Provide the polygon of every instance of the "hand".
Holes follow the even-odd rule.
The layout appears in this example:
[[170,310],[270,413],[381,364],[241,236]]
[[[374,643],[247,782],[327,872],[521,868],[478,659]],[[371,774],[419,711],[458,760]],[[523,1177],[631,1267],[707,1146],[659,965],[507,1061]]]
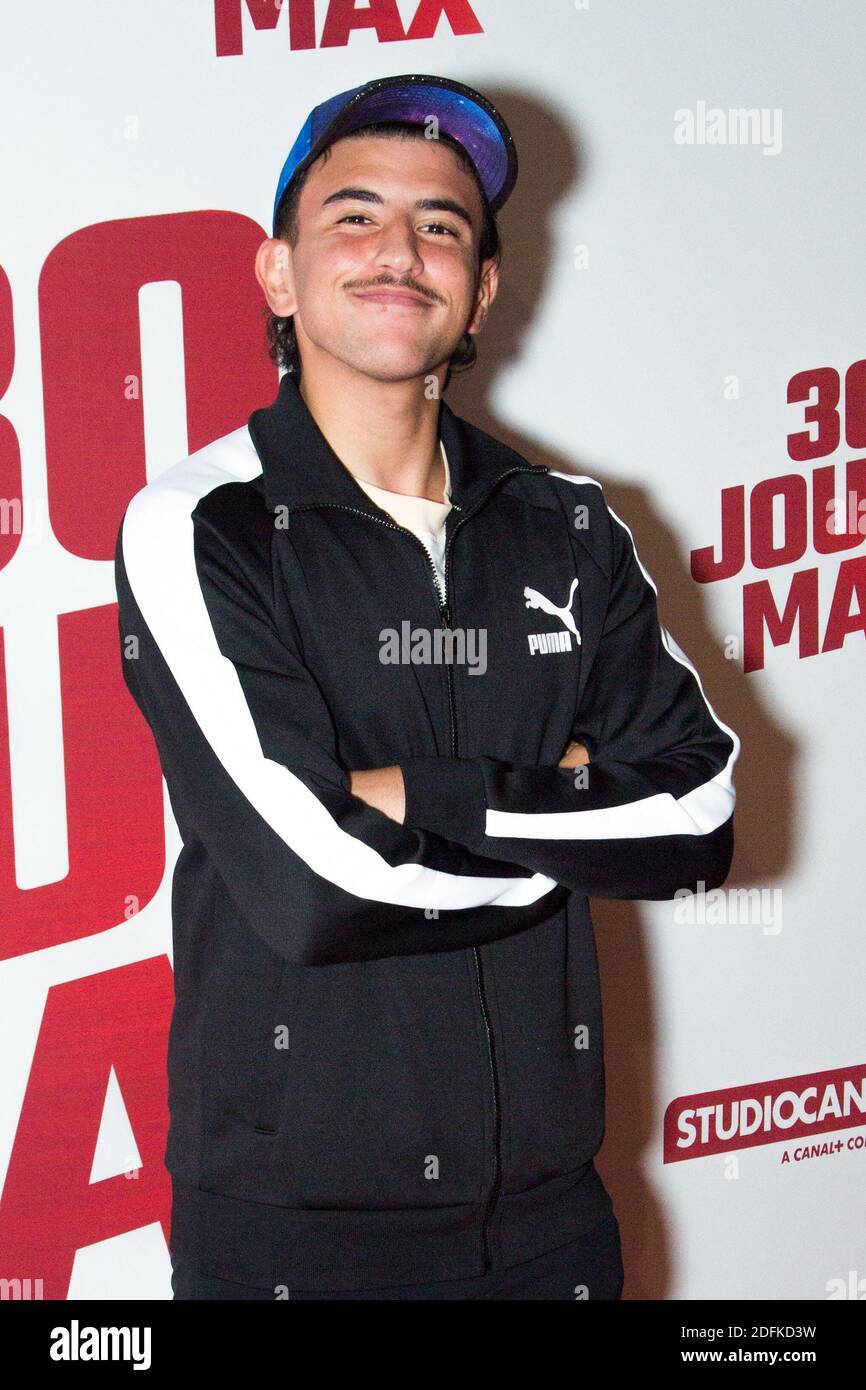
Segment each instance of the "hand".
[[590,761],[588,751],[585,746],[578,742],[571,741],[562,759],[560,759],[558,766],[569,768],[588,764]]
[[349,790],[355,796],[400,824],[404,823],[405,811],[405,791],[402,772],[398,764],[390,767],[360,771],[349,771]]

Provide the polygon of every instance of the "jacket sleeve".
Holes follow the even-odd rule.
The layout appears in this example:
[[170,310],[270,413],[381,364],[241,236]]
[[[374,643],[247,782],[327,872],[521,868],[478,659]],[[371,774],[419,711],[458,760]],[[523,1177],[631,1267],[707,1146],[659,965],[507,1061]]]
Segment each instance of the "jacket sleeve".
[[138,493],[128,505],[118,534],[115,567],[123,676],[155,739],[175,818],[193,863],[203,849],[239,913],[278,954],[299,965],[318,965],[456,949],[501,938],[547,919],[566,898],[556,880],[522,867],[481,856],[430,831],[397,823],[349,792],[347,771],[338,762],[331,714],[314,675],[271,620],[272,578],[255,546],[234,546],[198,510],[170,470]]
[[472,758],[413,757],[401,763],[406,794],[406,824],[432,829],[485,855],[522,864],[588,896],[634,899],[669,899],[681,889],[693,891],[719,886],[728,875],[733,851],[734,765],[741,747],[737,735],[717,718],[704,694],[698,673],[658,618],[655,586],[639,561],[629,528],[605,505],[610,532],[611,586],[601,638],[576,717],[573,738],[587,746],[590,762],[582,768],[522,767],[484,756]]

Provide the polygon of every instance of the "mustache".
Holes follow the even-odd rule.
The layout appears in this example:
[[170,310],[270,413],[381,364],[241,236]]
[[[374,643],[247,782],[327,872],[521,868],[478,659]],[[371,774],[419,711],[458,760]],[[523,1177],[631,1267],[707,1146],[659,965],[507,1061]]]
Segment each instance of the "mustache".
[[435,302],[441,302],[441,297],[435,294],[428,288],[418,284],[412,279],[400,281],[380,278],[374,281],[365,283],[357,282],[349,282],[343,287],[349,290],[362,290],[391,288],[397,290],[405,290],[410,291]]

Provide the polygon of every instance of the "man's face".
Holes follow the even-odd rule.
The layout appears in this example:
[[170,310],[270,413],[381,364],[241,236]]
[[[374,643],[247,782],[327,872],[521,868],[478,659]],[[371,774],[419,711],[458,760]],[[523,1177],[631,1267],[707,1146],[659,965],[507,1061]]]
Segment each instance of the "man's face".
[[298,241],[291,258],[296,333],[305,362],[322,350],[366,375],[391,382],[424,375],[448,361],[465,330],[476,332],[496,291],[496,269],[491,261],[485,262],[478,277],[478,249],[482,223],[482,203],[472,177],[462,169],[453,151],[437,140],[368,136],[335,142],[327,159],[316,161],[301,191],[298,212]]

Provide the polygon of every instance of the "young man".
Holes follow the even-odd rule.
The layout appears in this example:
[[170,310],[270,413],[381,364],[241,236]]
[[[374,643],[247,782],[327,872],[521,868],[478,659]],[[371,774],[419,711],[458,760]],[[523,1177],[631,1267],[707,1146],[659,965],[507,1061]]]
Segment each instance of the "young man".
[[618,1222],[593,1160],[602,1140],[604,1084],[600,994],[588,895],[659,900],[723,883],[730,867],[737,736],[714,715],[693,667],[658,620],[655,588],[597,482],[537,466],[453,414],[442,397],[452,367],[467,363],[498,286],[499,250],[494,217],[516,182],[517,160],[508,127],[484,96],[450,80],[413,74],[374,81],[316,107],[291,150],[277,186],[273,234],[258,251],[255,270],[269,306],[272,352],[286,368],[274,403],[150,483],[131,500],[118,537],[117,574],[125,679],[154,733],[183,844],[172,885],[176,999],[169,1048],[173,1287],[176,1298],[619,1298],[622,1284]]

